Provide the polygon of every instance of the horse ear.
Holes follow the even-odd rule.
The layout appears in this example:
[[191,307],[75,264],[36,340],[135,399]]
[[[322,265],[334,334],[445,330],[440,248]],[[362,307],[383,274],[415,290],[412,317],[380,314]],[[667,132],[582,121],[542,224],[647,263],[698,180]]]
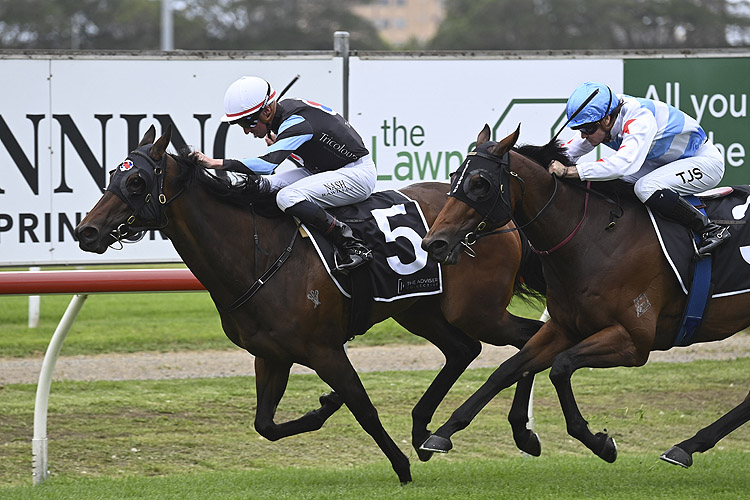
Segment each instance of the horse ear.
[[160,161],[168,146],[170,142],[171,138],[172,128],[170,123],[166,129],[162,136],[156,141],[149,151],[149,155],[156,161]]
[[510,151],[517,141],[519,137],[520,133],[520,123],[515,132],[509,135],[489,150],[489,152],[495,155],[500,156],[504,155],[506,152]]
[[476,145],[477,147],[486,142],[490,139],[491,130],[488,124],[485,124],[483,128],[480,132],[477,138]]
[[156,130],[153,123],[146,132],[138,145],[138,147],[149,144],[153,144],[155,138]]

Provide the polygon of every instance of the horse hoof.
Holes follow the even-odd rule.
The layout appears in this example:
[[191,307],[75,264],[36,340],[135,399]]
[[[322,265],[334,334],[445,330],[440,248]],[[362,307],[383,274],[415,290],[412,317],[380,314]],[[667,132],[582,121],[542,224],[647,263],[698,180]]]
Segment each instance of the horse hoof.
[[600,440],[604,440],[602,447],[598,453],[595,453],[602,459],[609,463],[614,463],[617,457],[617,448],[615,440],[604,433],[597,433],[595,437]]
[[429,430],[425,430],[424,432],[414,432],[412,439],[412,444],[417,454],[418,458],[421,462],[425,462],[429,461],[432,457],[434,453],[431,451],[422,450],[420,447],[423,442],[431,435]]
[[452,444],[450,439],[439,436],[432,434],[420,447],[420,449],[426,451],[442,453],[446,453],[452,449]]
[[541,455],[541,444],[538,435],[534,432],[528,430],[526,440],[522,444],[516,441],[519,450],[531,456],[537,457]]
[[693,462],[691,454],[688,453],[679,447],[678,446],[674,446],[668,450],[661,455],[660,458],[665,461],[671,464],[678,465],[684,468],[687,468],[691,466]]

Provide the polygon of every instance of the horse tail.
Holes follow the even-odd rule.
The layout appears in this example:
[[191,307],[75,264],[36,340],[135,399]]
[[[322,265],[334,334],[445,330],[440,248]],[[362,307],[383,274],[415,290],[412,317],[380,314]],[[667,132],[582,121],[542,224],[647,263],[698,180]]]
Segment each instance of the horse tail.
[[518,296],[526,300],[538,300],[543,298],[546,293],[547,286],[542,269],[542,264],[540,256],[532,250],[528,239],[521,233],[522,255],[520,265],[514,281],[514,295]]

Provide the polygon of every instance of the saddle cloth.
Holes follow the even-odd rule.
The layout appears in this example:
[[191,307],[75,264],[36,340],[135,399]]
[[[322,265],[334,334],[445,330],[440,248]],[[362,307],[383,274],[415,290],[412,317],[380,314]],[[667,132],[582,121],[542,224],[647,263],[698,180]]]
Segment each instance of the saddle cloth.
[[[421,249],[421,240],[429,230],[419,204],[397,191],[381,191],[373,193],[365,202],[329,209],[330,213],[349,225],[356,236],[362,239],[373,252],[373,261],[362,266],[369,268],[372,282],[373,300],[387,302],[403,298],[437,294],[442,293],[442,278],[439,264],[427,259],[427,253]],[[330,277],[345,296],[351,298],[351,280],[341,278],[331,273],[331,269],[335,268],[332,244],[316,230],[302,225],[309,236]]]
[[[747,214],[750,210],[750,186],[734,186],[730,194],[715,198],[696,195],[705,204],[706,213],[711,220],[721,225],[728,225],[731,238],[712,251],[713,267],[711,280],[712,298],[732,295],[750,292],[750,226],[746,223],[750,218]],[[679,224],[656,216],[647,208],[650,218],[655,229],[662,249],[684,293],[688,293],[692,279],[693,261],[695,250],[691,231]]]

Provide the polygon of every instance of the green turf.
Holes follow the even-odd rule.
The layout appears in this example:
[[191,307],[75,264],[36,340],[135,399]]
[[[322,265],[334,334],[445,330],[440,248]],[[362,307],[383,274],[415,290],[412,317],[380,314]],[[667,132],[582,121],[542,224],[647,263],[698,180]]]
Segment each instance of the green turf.
[[[535,424],[542,441],[542,460],[522,459],[513,445],[506,417],[513,390],[502,391],[468,428],[453,436],[454,450],[425,464],[418,462],[410,444],[410,410],[435,373],[429,371],[368,373],[360,375],[387,430],[411,460],[414,483],[402,489],[387,461],[346,408],[337,412],[320,431],[271,442],[261,438],[253,428],[255,393],[253,377],[123,382],[59,382],[53,383],[48,422],[50,478],[43,488],[31,489],[31,428],[35,386],[9,384],[0,390],[0,486],[0,498],[363,498],[491,498],[742,498],[750,477],[750,427],[739,428],[708,453],[695,455],[695,466],[687,471],[658,461],[659,454],[720,416],[745,397],[750,358],[733,361],[701,361],[677,364],[657,363],[634,369],[582,370],[573,377],[574,391],[593,432],[605,429],[618,441],[620,456],[615,464],[604,463],[567,435],[554,390],[545,373],[538,379],[535,395]],[[317,406],[317,397],[328,388],[315,375],[294,375],[278,410],[277,423],[296,417]],[[439,410],[434,422],[441,423],[492,371],[485,369],[468,370]]]

